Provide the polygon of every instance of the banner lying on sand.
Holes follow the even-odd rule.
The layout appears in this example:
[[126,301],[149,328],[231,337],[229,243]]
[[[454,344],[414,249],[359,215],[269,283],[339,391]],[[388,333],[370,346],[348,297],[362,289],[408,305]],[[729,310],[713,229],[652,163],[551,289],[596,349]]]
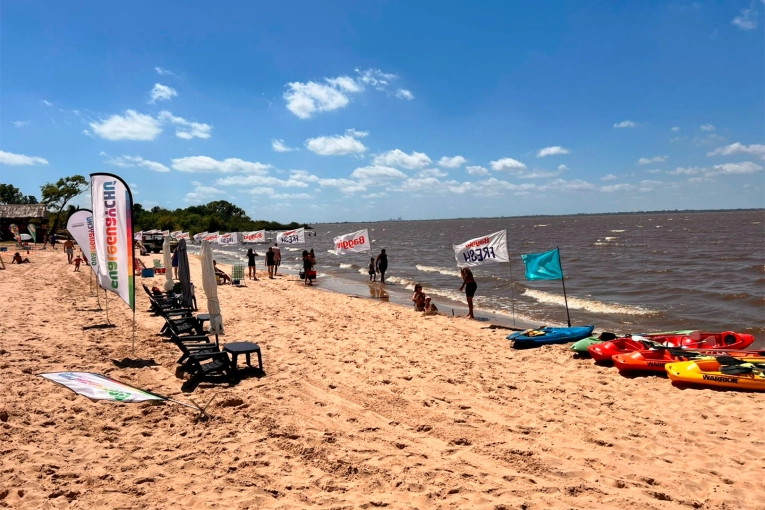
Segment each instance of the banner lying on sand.
[[79,209],[70,215],[66,227],[80,248],[85,257],[85,261],[93,270],[98,275],[97,269],[98,261],[96,254],[93,216],[91,211],[87,209]]
[[225,233],[227,234],[222,234],[218,236],[218,244],[223,245],[232,245],[238,243],[238,238],[237,233]]
[[367,228],[359,231],[335,237],[333,240],[336,254],[341,254],[358,252],[371,251],[371,246]]
[[463,243],[453,246],[458,267],[464,267],[468,266],[472,267],[492,262],[509,262],[509,258],[506,239],[507,233],[506,229],[483,237],[471,239]]
[[276,243],[280,244],[305,244],[305,231],[304,228],[282,232],[277,233]]
[[93,212],[95,251],[97,258],[97,276],[100,284],[103,288],[116,293],[135,311],[133,231],[132,220],[132,195],[126,183],[116,175],[103,173],[91,174],[91,192]]
[[245,232],[241,235],[244,243],[265,243],[265,230],[259,230],[261,231]]
[[140,402],[154,400],[165,400],[165,398],[128,385],[99,374],[86,372],[56,372],[39,374],[42,377],[64,386],[78,394],[93,400],[110,400],[122,402]]

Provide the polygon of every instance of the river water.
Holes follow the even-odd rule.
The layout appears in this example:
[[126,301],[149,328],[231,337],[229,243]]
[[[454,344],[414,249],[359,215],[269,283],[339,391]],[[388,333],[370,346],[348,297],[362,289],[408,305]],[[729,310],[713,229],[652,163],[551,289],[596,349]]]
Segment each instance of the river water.
[[[681,329],[730,330],[755,334],[757,347],[765,347],[765,210],[732,212],[692,212],[540,217],[525,217],[329,224],[314,224],[316,235],[307,237],[307,245],[282,247],[284,269],[294,272],[299,271],[301,250],[314,248],[318,261],[319,285],[342,291],[407,303],[415,283],[421,283],[442,312],[451,308],[464,309],[464,294],[458,291],[461,281],[451,245],[506,229],[511,262],[473,268],[478,287],[475,302],[477,310],[510,319],[514,316],[525,323],[554,325],[567,323],[561,281],[526,281],[520,255],[560,248],[571,320],[573,325],[596,324],[596,331],[639,332]],[[333,237],[368,227],[374,252],[339,256],[333,253]],[[367,264],[385,247],[389,261],[386,286],[367,284]],[[242,261],[248,245],[214,247],[220,262]],[[265,245],[251,245],[262,256]]]

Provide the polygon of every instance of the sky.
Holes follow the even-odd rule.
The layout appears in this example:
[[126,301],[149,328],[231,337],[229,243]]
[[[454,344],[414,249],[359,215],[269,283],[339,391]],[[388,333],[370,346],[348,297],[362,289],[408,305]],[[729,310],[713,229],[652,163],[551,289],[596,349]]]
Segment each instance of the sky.
[[[11,0],[0,3],[0,180],[39,197],[39,186],[67,175],[113,172],[130,184],[136,203],[173,208],[219,200],[234,202],[255,219],[305,223],[633,211],[765,207],[765,5],[762,0],[678,2],[505,2],[501,1],[371,2],[117,2],[64,3]],[[75,202],[88,207],[88,195]]]

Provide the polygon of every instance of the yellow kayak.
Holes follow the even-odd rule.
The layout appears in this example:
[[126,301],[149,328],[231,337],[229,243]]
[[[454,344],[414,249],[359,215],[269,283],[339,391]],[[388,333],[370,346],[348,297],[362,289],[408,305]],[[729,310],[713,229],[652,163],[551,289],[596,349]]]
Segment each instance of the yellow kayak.
[[743,390],[765,391],[765,370],[760,368],[763,361],[763,357],[756,357],[739,359],[733,370],[730,365],[721,365],[717,358],[710,357],[691,361],[669,363],[665,367],[668,376],[675,383],[679,383],[720,387]]

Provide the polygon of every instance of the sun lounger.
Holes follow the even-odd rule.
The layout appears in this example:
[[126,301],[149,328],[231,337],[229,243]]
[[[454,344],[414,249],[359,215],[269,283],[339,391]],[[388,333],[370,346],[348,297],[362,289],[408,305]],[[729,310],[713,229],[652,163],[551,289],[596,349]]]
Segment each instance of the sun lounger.
[[224,352],[219,351],[215,352],[209,352],[190,355],[184,370],[190,373],[192,382],[204,379],[219,379],[221,378],[229,380],[233,379],[234,375],[228,354]]

